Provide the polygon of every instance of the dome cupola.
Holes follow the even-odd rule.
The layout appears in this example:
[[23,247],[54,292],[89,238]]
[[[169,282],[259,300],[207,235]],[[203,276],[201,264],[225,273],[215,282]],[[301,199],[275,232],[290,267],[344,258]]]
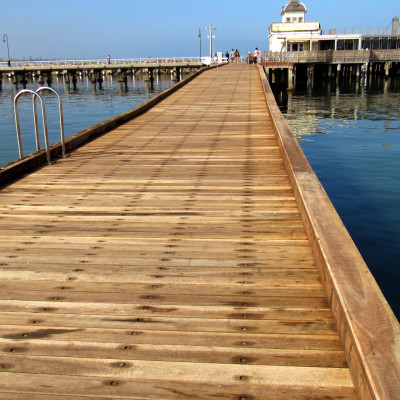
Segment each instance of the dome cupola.
[[305,14],[307,10],[306,6],[298,0],[289,0],[288,4],[282,8],[282,22],[304,22],[305,18]]

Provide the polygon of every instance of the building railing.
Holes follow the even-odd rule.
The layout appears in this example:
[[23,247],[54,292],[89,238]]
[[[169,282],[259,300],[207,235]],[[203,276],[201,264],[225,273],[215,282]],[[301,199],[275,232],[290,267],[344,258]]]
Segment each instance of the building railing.
[[396,49],[398,50],[371,50],[371,56],[370,60],[373,61],[383,61],[388,62],[392,61],[399,62],[400,60],[400,49]]
[[381,62],[400,61],[400,49],[395,50],[339,50],[335,51],[331,50],[321,51],[309,51],[287,52],[263,52],[261,55],[261,62],[278,62],[301,63],[367,63],[371,61],[376,62]]
[[325,31],[321,32],[325,35],[326,34],[333,35],[360,34],[366,36],[380,36],[389,35],[391,34],[392,24],[391,24],[386,28],[350,28],[330,29],[329,31]]

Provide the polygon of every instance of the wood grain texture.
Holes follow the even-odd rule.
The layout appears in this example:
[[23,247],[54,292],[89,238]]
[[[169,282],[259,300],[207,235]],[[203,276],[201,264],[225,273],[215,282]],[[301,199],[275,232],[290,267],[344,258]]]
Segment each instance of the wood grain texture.
[[335,318],[348,362],[360,399],[400,399],[400,326],[388,304],[321,185],[295,140],[286,122],[280,113],[262,69],[259,68],[269,109],[274,122],[284,160],[304,224],[311,243],[316,264],[319,270],[331,309]]
[[145,113],[76,150],[71,155],[3,187],[0,199],[0,399],[213,399],[357,399],[356,393],[308,237],[266,104],[259,72],[253,64],[223,67],[205,72]]

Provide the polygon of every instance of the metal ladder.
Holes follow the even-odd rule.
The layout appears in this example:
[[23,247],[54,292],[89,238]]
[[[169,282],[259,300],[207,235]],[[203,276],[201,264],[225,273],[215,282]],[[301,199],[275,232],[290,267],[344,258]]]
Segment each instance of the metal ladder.
[[49,87],[40,87],[35,91],[28,89],[23,89],[16,94],[14,98],[14,113],[17,135],[19,154],[19,158],[22,159],[23,155],[22,145],[18,111],[18,101],[21,95],[26,94],[32,94],[33,111],[35,131],[36,147],[37,151],[39,151],[40,147],[38,123],[36,101],[37,97],[40,100],[41,106],[43,125],[47,163],[52,165],[48,140],[48,132],[45,106],[43,98],[39,93],[44,90],[50,91],[56,95],[58,99],[59,109],[60,127],[61,139],[62,153],[63,157],[67,157],[70,154],[66,154],[65,150],[64,131],[63,113],[61,97],[57,91]]

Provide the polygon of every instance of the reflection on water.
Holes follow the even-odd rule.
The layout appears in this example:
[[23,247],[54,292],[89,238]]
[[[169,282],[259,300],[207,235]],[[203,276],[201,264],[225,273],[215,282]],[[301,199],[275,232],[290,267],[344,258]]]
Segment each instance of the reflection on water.
[[276,95],[278,103],[299,143],[320,180],[396,315],[400,320],[400,204],[400,81],[380,82],[367,86],[351,85],[316,87],[312,90],[296,90],[291,93],[281,93]]
[[[53,77],[52,86],[61,95],[64,115],[65,137],[70,136],[82,130],[135,107],[157,93],[166,89],[174,83],[169,75],[163,75],[157,76],[152,89],[145,80],[144,75],[134,76],[128,76],[127,87],[121,86],[116,76],[105,75],[101,90],[97,84],[95,91],[89,76],[79,77],[74,91],[72,85],[69,91],[62,77]],[[18,151],[13,109],[13,99],[16,93],[14,86],[9,79],[3,78],[2,90],[0,92],[0,166],[12,161],[18,158]],[[35,150],[34,127],[31,95],[23,95],[18,102],[18,106],[24,155],[28,154]],[[55,96],[48,91],[39,93],[45,98],[46,112],[49,131],[49,142],[54,143],[60,140],[58,104]],[[40,85],[37,79],[31,79],[27,85],[27,89],[36,90]],[[42,123],[39,122],[41,144],[44,145],[42,129]],[[40,106],[38,101],[38,115],[40,118]],[[19,89],[23,89],[20,84]]]

